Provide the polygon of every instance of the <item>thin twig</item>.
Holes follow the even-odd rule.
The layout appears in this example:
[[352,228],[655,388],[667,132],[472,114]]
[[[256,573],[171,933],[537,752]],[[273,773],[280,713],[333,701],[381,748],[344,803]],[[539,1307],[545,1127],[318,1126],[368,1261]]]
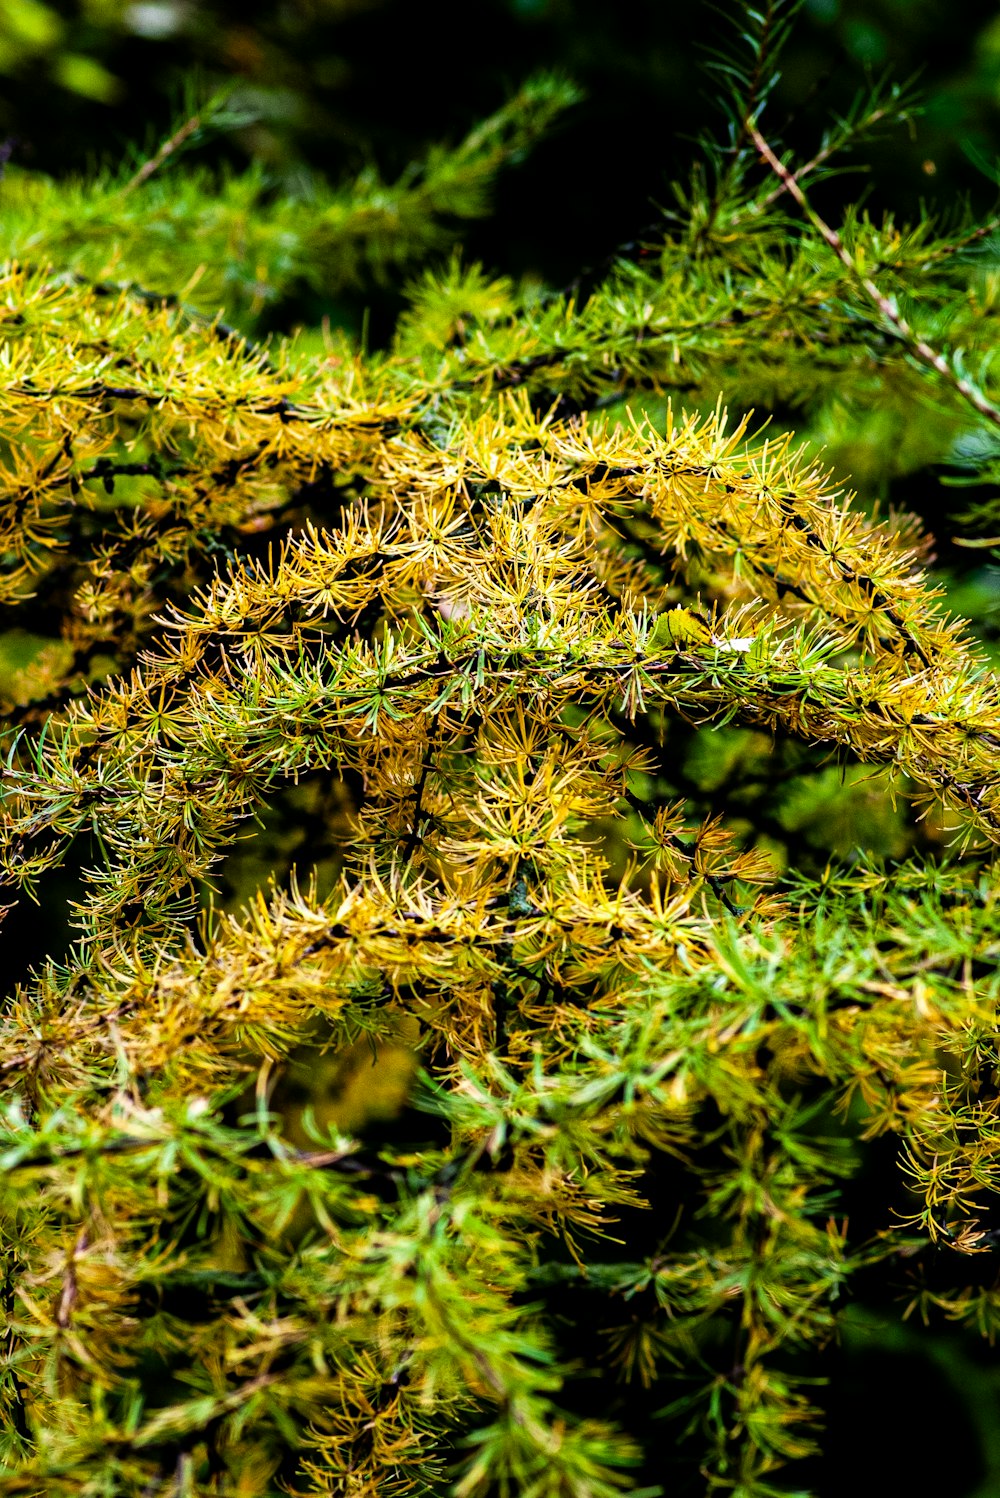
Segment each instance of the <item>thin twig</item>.
[[994,233],[1000,230],[1000,217],[995,217],[986,223],[976,228],[952,243],[939,247],[922,262],[924,266],[960,253]]
[[202,126],[202,115],[200,111],[188,119],[170,138],[163,142],[153,157],[146,161],[120,191],[119,196],[123,197],[145,183],[163,164],[175,152]]
[[62,1291],[56,1313],[56,1325],[64,1330],[70,1326],[74,1307],[78,1296],[78,1285],[76,1269],[76,1260],[87,1248],[89,1240],[88,1231],[84,1228],[78,1236],[71,1253],[67,1258],[63,1278]]
[[838,234],[811,207],[796,178],[774,153],[753,122],[749,122],[748,129],[757,149],[817,231],[833,251],[852,277],[916,358],[935,371],[982,416],[1000,428],[1000,410],[953,368],[946,358],[915,332],[893,303],[863,271]]
[[418,778],[414,790],[414,807],[411,827],[406,839],[403,851],[403,861],[409,864],[421,840],[421,821],[423,813],[423,797],[428,777],[433,765],[435,742],[439,725],[435,725],[428,737]]
[[[791,173],[787,174],[787,182],[783,177],[774,189],[754,205],[756,211],[762,212],[771,206],[787,191],[792,191],[788,183],[798,183],[810,176],[845,146],[845,138],[841,136],[830,140],[808,161]],[[887,106],[871,113],[863,122],[863,127],[869,129],[891,114]],[[756,133],[751,126],[752,138],[756,141]]]

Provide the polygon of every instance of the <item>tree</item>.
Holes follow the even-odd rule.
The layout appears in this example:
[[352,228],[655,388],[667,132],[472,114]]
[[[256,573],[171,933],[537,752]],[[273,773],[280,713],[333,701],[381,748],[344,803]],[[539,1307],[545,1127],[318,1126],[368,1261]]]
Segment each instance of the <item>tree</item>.
[[[563,292],[520,285],[440,254],[458,220],[485,212],[489,181],[574,98],[567,83],[540,77],[467,139],[388,188],[370,178],[329,196],[272,200],[260,175],[165,174],[186,126],[137,173],[66,186],[12,171],[5,183],[3,494],[7,750],[0,862],[11,902],[34,896],[52,927],[48,952],[16,988],[3,1018],[3,1493],[440,1494],[588,1498],[666,1486],[659,1431],[690,1441],[698,1489],[757,1498],[788,1491],[786,1466],[817,1451],[825,1361],[852,1285],[906,1286],[907,1309],[996,1334],[1000,1290],[982,1266],[995,1242],[1000,698],[986,651],[927,574],[931,542],[910,517],[867,513],[790,433],[723,409],[807,410],[815,431],[904,433],[885,458],[994,480],[1000,412],[989,359],[995,303],[994,224],[873,221],[856,209],[834,230],[813,205],[840,156],[911,113],[908,91],[886,83],[834,122],[809,161],[787,160],[765,110],[792,8],[741,11],[741,35],[716,72],[728,114],[657,230]],[[329,329],[259,344],[253,325],[274,290],[423,264],[390,350],[358,349]],[[885,1139],[893,1146],[888,1193],[859,1211],[857,1187]],[[988,546],[996,505],[981,498],[951,521]],[[74,938],[59,949],[57,901],[69,898]],[[636,1391],[610,1400],[594,1372]]]

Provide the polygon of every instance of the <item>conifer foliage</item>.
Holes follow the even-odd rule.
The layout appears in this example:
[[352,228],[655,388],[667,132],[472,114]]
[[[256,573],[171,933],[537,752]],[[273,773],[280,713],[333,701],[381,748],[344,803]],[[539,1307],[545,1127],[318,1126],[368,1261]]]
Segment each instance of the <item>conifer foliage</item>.
[[[10,991],[2,1019],[0,1494],[598,1498],[675,1488],[759,1498],[794,1490],[794,1463],[822,1445],[824,1371],[851,1284],[875,1277],[926,1318],[950,1318],[992,1341],[1000,1324],[1000,1283],[981,1268],[996,1244],[1000,785],[1000,691],[986,651],[927,572],[930,542],[907,517],[878,518],[805,447],[744,412],[796,409],[815,430],[850,429],[874,408],[988,479],[1000,448],[1000,389],[988,359],[997,304],[989,225],[824,220],[812,195],[841,156],[913,110],[905,89],[880,86],[798,163],[768,133],[767,102],[791,9],[775,1],[741,11],[738,41],[718,66],[728,116],[656,231],[568,289],[538,293],[441,254],[462,218],[486,211],[489,180],[575,98],[565,81],[539,78],[455,150],[442,150],[393,190],[370,179],[327,196],[271,201],[260,177],[213,182],[160,154],[148,173],[68,185],[9,170],[0,204],[0,474],[6,730],[0,855],[12,952],[30,898],[52,915],[69,888],[73,936]],[[329,333],[255,342],[261,310],[305,280],[327,284],[419,266],[392,347],[373,354]],[[828,863],[791,835],[788,782],[818,798],[836,764],[849,795],[866,786],[887,826],[896,793],[912,808],[908,861]],[[855,1221],[856,1185],[879,1138],[895,1141],[894,1194]],[[996,526],[984,500],[952,529]],[[263,875],[246,881],[246,847],[263,849]]]

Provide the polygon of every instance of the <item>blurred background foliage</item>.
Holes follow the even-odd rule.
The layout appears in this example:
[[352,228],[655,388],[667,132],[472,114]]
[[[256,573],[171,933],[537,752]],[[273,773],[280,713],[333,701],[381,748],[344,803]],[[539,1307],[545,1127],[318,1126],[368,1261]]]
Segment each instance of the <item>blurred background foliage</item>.
[[[0,0],[0,161],[58,177],[139,166],[186,117],[222,96],[210,126],[188,139],[186,156],[204,167],[261,167],[276,196],[317,180],[338,183],[373,168],[391,182],[438,141],[456,141],[534,71],[554,67],[581,86],[584,96],[527,158],[501,177],[491,217],[455,227],[463,257],[524,283],[559,287],[641,233],[689,171],[698,135],[717,126],[707,62],[718,21],[712,5],[661,0],[484,0],[416,5],[408,0]],[[786,142],[806,158],[827,122],[885,69],[897,80],[918,74],[923,107],[910,129],[877,142],[854,167],[816,189],[815,204],[832,220],[861,194],[874,216],[890,210],[902,219],[949,212],[964,199],[982,219],[995,212],[1000,168],[1000,8],[988,0],[807,0],[786,50],[769,117]],[[986,1352],[954,1334],[915,1338],[893,1307],[875,1304],[852,1309],[832,1390],[828,1463],[813,1475],[814,1492],[833,1497],[849,1482],[855,1498],[880,1498],[888,1488],[980,1498],[1000,1492],[1000,1382]],[[709,735],[669,724],[671,784],[648,789],[685,795],[694,813],[719,812],[786,866],[815,871],[858,850],[889,860],[943,843],[932,817],[918,826],[866,770],[831,763],[819,751],[732,727]],[[897,431],[891,412],[826,405],[807,414],[804,435],[858,491],[864,505],[915,511],[931,531],[938,576],[954,609],[971,619],[991,657],[1000,662],[1000,575],[984,551],[956,545],[952,480],[962,476],[961,452],[942,462],[934,425]],[[225,865],[220,888],[229,904],[294,866],[318,868],[321,892],[336,878],[348,813],[343,788],[318,778],[281,793]],[[317,1074],[312,1050],[288,1079],[287,1118],[294,1133],[307,1111],[350,1128],[377,1127],[404,1098],[412,1058],[403,1047],[374,1070],[364,1043]],[[330,324],[377,346],[387,341],[403,303],[403,276],[325,292],[311,287],[275,310],[272,331]],[[17,630],[0,634],[0,693],[16,705],[43,695],[63,644]],[[27,955],[52,945],[52,911],[41,911],[21,929]],[[697,1478],[679,1470],[676,1492],[697,1491]],[[790,412],[767,412],[776,430],[793,424]],[[887,1176],[876,1171],[860,1190],[880,1191]],[[904,1424],[919,1430],[918,1443],[900,1441]]]
[[[559,281],[635,233],[650,217],[650,200],[668,201],[670,180],[687,175],[691,141],[712,119],[711,82],[700,68],[718,22],[710,5],[641,0],[613,7],[596,0],[484,0],[473,6],[449,0],[419,6],[400,0],[258,0],[237,4],[199,0],[0,0],[0,128],[24,165],[59,174],[122,158],[167,134],[193,82],[203,97],[231,83],[233,108],[245,118],[221,148],[235,159],[265,161],[279,182],[311,170],[339,179],[374,161],[388,175],[402,170],[428,143],[459,134],[496,106],[528,73],[551,66],[566,71],[586,92],[586,102],[505,186],[499,213],[468,249],[501,270]],[[910,137],[892,138],[871,155],[873,197],[907,216],[966,192],[984,208],[993,201],[1000,107],[1000,13],[987,0],[807,0],[785,54],[772,116],[790,143],[807,151],[832,111],[844,110],[869,75],[888,68],[897,79],[921,73],[925,108]]]

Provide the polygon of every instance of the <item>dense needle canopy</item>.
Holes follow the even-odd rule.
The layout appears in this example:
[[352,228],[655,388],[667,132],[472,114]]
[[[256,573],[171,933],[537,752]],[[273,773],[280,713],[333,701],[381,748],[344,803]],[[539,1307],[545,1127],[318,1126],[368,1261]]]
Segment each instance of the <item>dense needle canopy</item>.
[[[278,193],[263,171],[173,167],[185,126],[140,169],[62,181],[11,165],[0,202],[0,605],[5,764],[0,846],[12,979],[0,1026],[0,1301],[0,1494],[605,1498],[620,1492],[826,1493],[817,1461],[835,1345],[864,1321],[849,1299],[993,1340],[1000,1318],[995,1272],[1000,810],[1000,693],[988,628],[961,617],[920,520],[858,500],[818,440],[879,465],[963,463],[981,487],[950,506],[949,535],[987,548],[997,527],[996,228],[975,218],[903,222],[848,208],[833,225],[815,203],[839,156],[911,120],[913,96],[892,81],[873,86],[802,161],[785,149],[768,110],[794,6],[742,7],[720,79],[726,118],[654,230],[566,288],[493,272],[450,250],[458,225],[488,214],[493,180],[578,101],[564,78],[540,74],[455,147],[434,149],[389,187],[371,171],[344,187]],[[329,325],[264,339],[268,306],[372,278],[409,281],[405,305],[386,348]]]

